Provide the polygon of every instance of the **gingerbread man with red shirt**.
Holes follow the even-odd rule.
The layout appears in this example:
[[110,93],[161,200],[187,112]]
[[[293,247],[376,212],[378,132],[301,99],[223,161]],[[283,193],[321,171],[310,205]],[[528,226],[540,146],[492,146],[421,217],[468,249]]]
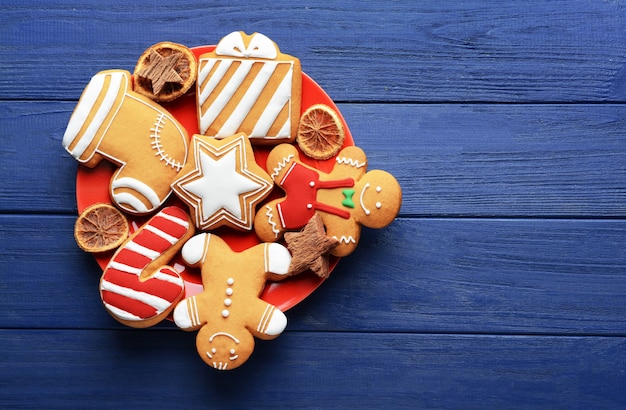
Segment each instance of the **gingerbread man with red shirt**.
[[335,164],[328,174],[302,163],[297,147],[287,144],[281,144],[271,151],[267,160],[267,169],[276,185],[284,190],[285,196],[267,203],[258,209],[254,222],[255,232],[262,240],[267,242],[280,240],[286,231],[300,230],[314,214],[319,214],[322,218],[328,236],[336,239],[340,242],[330,253],[336,256],[346,256],[354,251],[359,241],[362,226],[373,228],[382,228],[390,224],[397,215],[401,205],[401,189],[396,179],[390,174],[381,170],[367,171],[367,159],[365,154],[360,148],[352,146],[342,149],[335,159]]

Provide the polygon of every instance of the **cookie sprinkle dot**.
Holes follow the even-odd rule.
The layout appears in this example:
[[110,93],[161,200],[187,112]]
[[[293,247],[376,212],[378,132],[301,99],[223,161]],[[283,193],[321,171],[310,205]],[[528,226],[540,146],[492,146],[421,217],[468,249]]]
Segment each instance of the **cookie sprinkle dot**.
[[227,318],[229,315],[229,310],[225,309],[221,312],[221,313],[224,318]]

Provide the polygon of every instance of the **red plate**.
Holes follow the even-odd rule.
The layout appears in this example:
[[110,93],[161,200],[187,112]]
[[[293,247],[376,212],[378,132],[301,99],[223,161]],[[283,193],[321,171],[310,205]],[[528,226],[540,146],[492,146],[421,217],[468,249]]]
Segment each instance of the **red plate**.
[[[77,172],[76,193],[77,205],[79,213],[94,203],[111,203],[109,195],[109,182],[116,168],[104,161],[94,168],[79,167]],[[324,280],[311,272],[305,272],[280,282],[267,284],[261,296],[262,299],[285,311],[296,305],[312,293]],[[343,117],[332,100],[319,85],[303,72],[302,77],[302,92],[301,113],[314,104],[325,104],[331,107],[337,112],[345,130],[345,146],[355,145],[350,132]],[[198,132],[195,91],[191,91],[173,102],[164,105],[186,129],[190,137]],[[203,290],[199,270],[185,266],[179,253],[170,263],[180,272],[185,281],[185,298],[199,293]],[[260,242],[254,232],[235,232],[231,230],[222,230],[217,233],[236,251],[242,251]],[[324,172],[330,172],[335,161],[331,159],[323,161],[317,161],[302,155],[302,161]],[[266,158],[272,147],[255,147],[255,158],[258,164],[265,169]],[[132,231],[142,225],[148,218],[128,216]],[[113,254],[94,255],[100,267],[104,269]],[[192,49],[196,57],[213,50],[216,46],[200,46]],[[331,272],[335,267],[340,258],[332,257],[330,263]],[[173,193],[167,201],[168,205],[179,202]],[[270,198],[282,195],[278,187]],[[185,205],[179,204],[185,209]]]

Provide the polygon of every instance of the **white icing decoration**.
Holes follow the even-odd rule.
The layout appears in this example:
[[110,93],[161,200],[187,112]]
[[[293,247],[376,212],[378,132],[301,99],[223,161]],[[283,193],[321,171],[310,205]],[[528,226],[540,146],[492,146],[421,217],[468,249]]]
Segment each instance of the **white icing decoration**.
[[185,227],[183,228],[187,228],[189,227],[189,223],[188,221],[168,214],[164,212],[158,214],[158,217],[160,217],[168,220],[179,225]]
[[142,269],[134,267],[129,266],[121,263],[114,260],[113,260],[109,262],[108,267],[122,272],[138,275],[140,275],[142,271]]
[[278,162],[276,167],[274,168],[272,174],[269,176],[273,179],[275,179],[283,168],[294,158],[294,154],[290,154],[285,157],[279,162]]
[[217,55],[221,55],[235,57],[247,57],[274,59],[277,57],[277,48],[273,41],[263,34],[258,33],[254,33],[251,37],[248,47],[245,46],[243,37],[241,32],[233,32],[222,38],[216,47],[215,52]]
[[[131,177],[123,177],[114,179],[111,184],[111,191],[124,188],[131,189],[142,195],[144,197],[149,201],[153,208],[157,208],[161,204],[161,200],[152,188],[143,182]],[[122,198],[128,193],[113,193],[114,199]],[[143,204],[142,207],[146,208]]]
[[232,286],[234,283],[234,279],[232,278],[228,278],[227,280],[227,284],[230,286]]
[[337,157],[336,160],[337,164],[344,164],[358,168],[356,169],[366,166],[366,162],[359,162],[358,160],[346,157]]
[[67,149],[78,136],[94,106],[95,103],[105,85],[106,76],[110,78],[110,82],[107,89],[103,100],[97,108],[96,112],[84,133],[82,133],[78,142],[74,148],[69,152],[75,158],[80,161],[86,161],[90,158],[80,158],[94,139],[98,131],[113,108],[120,90],[125,90],[128,80],[125,73],[121,72],[108,72],[95,75],[86,88],[70,120],[63,138],[63,145]]
[[224,301],[224,305],[228,307],[232,305],[232,299],[228,298],[227,297]]
[[151,306],[157,311],[157,314],[162,312],[171,306],[170,302],[157,296],[121,286],[111,283],[104,279],[101,280],[100,289],[103,291],[107,291],[121,295],[131,299],[134,299]]
[[370,184],[368,183],[366,183],[360,194],[359,201],[360,205],[363,210],[365,214],[365,215],[369,216],[371,212],[366,207],[363,201],[363,198],[366,190],[369,188]]
[[175,323],[178,327],[182,329],[186,329],[194,327],[200,325],[198,309],[197,308],[196,298],[197,297],[193,296],[180,302],[175,308],[172,315]]
[[[288,63],[290,66],[289,70],[274,93],[258,121],[250,134],[250,138],[262,137],[266,136],[271,126],[278,117],[284,106],[290,102],[291,96],[291,91],[293,71],[293,63]],[[287,129],[284,124],[276,136],[279,137],[289,137],[291,133],[290,126],[291,120],[291,105],[289,104],[289,114],[286,121]]]
[[136,212],[145,213],[150,211],[144,204],[142,201],[132,194],[127,192],[123,192],[119,193],[112,193],[111,196],[113,201],[119,206],[125,210],[132,212]]
[[267,210],[265,214],[268,218],[268,222],[275,236],[276,239],[281,231],[277,229],[277,224],[273,220],[273,216],[272,209],[269,205],[265,205]]
[[181,255],[186,264],[195,265],[200,262],[204,260],[206,250],[208,246],[210,239],[210,234],[206,233],[201,233],[194,236],[188,240],[183,246],[181,250]]
[[227,294],[225,295],[232,296],[233,294],[233,289],[231,288],[227,288],[225,293]]
[[146,224],[145,229],[153,233],[172,244],[176,243],[179,239],[175,237],[170,235],[163,231],[151,225],[147,225]]
[[382,188],[379,186],[376,187],[376,192],[379,193],[382,191]]
[[381,209],[382,207],[382,203],[380,202],[376,202],[376,203],[375,205],[377,209]]
[[270,273],[282,275],[287,274],[292,257],[290,253],[286,247],[278,243],[265,243],[265,271]]
[[356,240],[351,235],[349,236],[344,236],[342,235],[341,237],[333,236],[334,239],[338,240],[340,244],[343,244],[356,243]]
[[285,328],[287,324],[287,319],[283,312],[268,303],[265,310],[257,327],[257,331],[264,334],[269,335],[277,335],[281,333]]
[[130,250],[146,257],[152,260],[156,259],[161,253],[152,249],[143,246],[136,243],[132,241],[129,241],[125,246],[126,249]]
[[184,189],[201,199],[201,220],[205,221],[220,210],[225,209],[239,219],[243,219],[243,210],[240,204],[239,195],[257,190],[263,186],[237,172],[236,162],[237,154],[236,150],[232,150],[217,160],[215,160],[205,153],[199,150],[199,167],[202,174],[200,178],[183,184]]
[[224,318],[230,317],[229,316],[229,310],[225,309],[221,312],[221,313]]
[[103,302],[105,308],[115,316],[124,320],[133,321],[138,321],[143,320],[142,318],[124,310],[109,304],[105,302]]
[[150,128],[151,133],[149,138],[152,139],[151,145],[153,149],[157,151],[155,155],[159,158],[160,161],[164,161],[166,166],[169,166],[178,171],[184,166],[184,162],[177,161],[170,155],[165,152],[161,143],[161,131],[164,126],[166,117],[164,113],[159,113],[152,128]]
[[209,337],[209,342],[213,342],[214,338],[218,336],[225,336],[230,338],[237,344],[241,343],[240,342],[235,336],[226,332],[218,332]]
[[[286,105],[288,109],[286,121],[272,138],[289,138],[291,134],[291,98],[294,63],[289,61],[238,60],[215,58],[205,58],[200,60],[197,85],[198,89],[198,103],[199,129],[201,134],[208,134],[209,127],[216,131],[210,135],[221,138],[235,134],[246,119],[253,120],[252,130],[247,130],[249,138],[266,138],[271,127],[279,118]],[[228,102],[238,93],[244,93],[236,107],[229,111],[225,121],[221,123],[214,123],[219,117],[223,117],[223,112]],[[261,114],[256,118],[250,118],[251,109],[260,98],[268,101]],[[239,65],[218,94],[214,92],[234,64]],[[271,88],[267,85],[277,76],[283,76],[278,85]],[[262,68],[254,74],[249,74],[254,64],[261,64]],[[255,76],[248,84],[247,89],[243,89],[242,85],[251,75]],[[287,65],[286,72],[278,68]]]
[[[227,120],[216,134],[216,137],[226,137],[235,134],[247,116],[277,67],[277,63],[269,62],[264,64],[237,106],[233,110]],[[254,133],[250,136],[253,137]]]

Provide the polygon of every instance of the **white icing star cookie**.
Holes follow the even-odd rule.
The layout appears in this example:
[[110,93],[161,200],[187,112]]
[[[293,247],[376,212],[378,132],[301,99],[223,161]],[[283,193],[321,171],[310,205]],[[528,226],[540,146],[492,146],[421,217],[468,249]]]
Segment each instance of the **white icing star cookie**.
[[245,230],[252,229],[256,204],[268,195],[273,185],[272,178],[255,162],[253,150],[245,134],[241,133],[221,140],[200,135],[193,135],[186,165],[172,185],[173,191],[189,206],[197,228],[207,230],[223,226],[229,226],[236,229]]

